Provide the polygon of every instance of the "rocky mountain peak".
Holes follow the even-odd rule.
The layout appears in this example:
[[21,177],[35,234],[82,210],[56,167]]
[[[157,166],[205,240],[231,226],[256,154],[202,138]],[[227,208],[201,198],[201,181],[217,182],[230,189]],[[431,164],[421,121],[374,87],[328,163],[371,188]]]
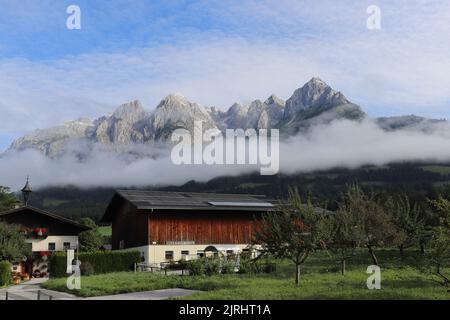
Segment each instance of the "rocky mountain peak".
[[284,108],[285,104],[285,101],[282,99],[278,97],[274,94],[272,94],[264,103],[270,107],[275,106],[275,107]]
[[227,112],[228,115],[245,115],[248,111],[248,107],[245,106],[239,103],[234,103],[229,109]]
[[323,80],[318,77],[313,77],[304,85],[307,86],[323,86],[327,87],[328,85]]
[[140,101],[139,100],[135,100],[128,103],[123,104],[116,109],[113,113],[112,116],[116,119],[120,119],[137,120],[143,118],[146,114],[146,112],[143,107]]
[[171,94],[162,100],[153,113],[150,119],[151,138],[157,140],[167,140],[175,128],[183,128],[193,132],[194,124],[195,120],[203,121],[203,129],[217,128],[215,122],[206,108],[199,104],[187,100],[187,98],[179,94]]
[[351,103],[343,94],[332,89],[330,86],[320,79],[315,77],[310,80],[302,87],[296,90],[291,97],[286,102],[285,118],[291,118],[301,111],[311,108],[320,108],[324,110],[342,105]]

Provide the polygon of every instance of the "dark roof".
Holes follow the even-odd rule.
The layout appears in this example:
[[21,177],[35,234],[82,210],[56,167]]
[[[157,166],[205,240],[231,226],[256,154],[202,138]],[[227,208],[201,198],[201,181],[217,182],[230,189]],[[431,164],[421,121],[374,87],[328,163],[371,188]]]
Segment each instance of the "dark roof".
[[236,211],[249,211],[260,212],[272,210],[276,207],[273,203],[264,196],[258,195],[236,194],[202,193],[178,192],[152,191],[128,190],[117,190],[115,195],[109,205],[102,220],[106,222],[111,221],[111,219],[116,201],[121,198],[129,202],[138,210],[191,210]]
[[35,212],[39,214],[45,215],[52,218],[71,225],[76,227],[82,230],[90,230],[90,228],[82,224],[78,223],[74,221],[46,211],[34,207],[28,206],[24,206],[10,210],[2,212],[0,212],[0,218],[4,216],[12,214],[21,212],[21,211],[25,212],[26,210]]

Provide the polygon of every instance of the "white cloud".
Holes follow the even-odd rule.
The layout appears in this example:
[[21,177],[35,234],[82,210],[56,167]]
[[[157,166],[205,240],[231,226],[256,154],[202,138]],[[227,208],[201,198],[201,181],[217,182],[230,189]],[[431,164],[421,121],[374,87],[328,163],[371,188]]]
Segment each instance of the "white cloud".
[[307,135],[294,137],[287,143],[282,144],[280,151],[281,157],[282,171],[289,173],[300,171],[305,172],[328,169],[334,167],[355,168],[365,165],[382,165],[394,162],[413,161],[443,162],[450,161],[450,126],[447,122],[431,127],[428,133],[411,129],[388,132],[381,129],[373,122],[369,120],[358,122],[344,120],[346,121],[336,121],[328,125],[322,125],[315,128]]
[[[355,122],[340,120],[327,125],[320,125],[307,134],[299,135],[280,144],[280,171],[284,173],[307,172],[337,167],[354,168],[364,165],[382,165],[394,162],[409,161],[446,162],[450,161],[450,128],[448,123],[439,124],[426,133],[412,130],[401,130],[393,132],[383,131],[371,121]],[[159,153],[157,158],[147,158],[136,161],[131,161],[96,148],[88,159],[82,162],[70,155],[62,158],[51,160],[34,151],[27,151],[19,153],[11,153],[0,159],[0,185],[7,185],[17,189],[21,187],[25,176],[29,174],[37,187],[72,184],[85,187],[94,186],[126,186],[173,185],[182,184],[190,180],[205,181],[217,176],[241,174],[247,172],[259,172],[259,166],[215,165],[173,165],[168,151],[141,145],[149,153]]]

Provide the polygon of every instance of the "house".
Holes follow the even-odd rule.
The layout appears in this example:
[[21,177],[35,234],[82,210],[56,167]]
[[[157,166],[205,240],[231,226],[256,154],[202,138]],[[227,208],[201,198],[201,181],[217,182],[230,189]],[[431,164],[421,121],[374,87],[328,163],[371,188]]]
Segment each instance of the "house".
[[84,231],[89,230],[89,228],[71,220],[43,210],[29,206],[28,201],[32,191],[28,180],[25,187],[22,191],[24,195],[24,206],[0,213],[0,221],[20,226],[22,231],[26,236],[26,242],[31,245],[32,256],[24,258],[20,264],[14,266],[14,271],[22,274],[35,275],[42,275],[48,274],[47,265],[48,258],[53,252],[62,251],[69,249],[76,249],[78,245],[78,234]]
[[145,262],[150,264],[194,258],[203,256],[207,251],[230,253],[237,253],[247,250],[252,241],[258,221],[264,213],[275,209],[274,205],[262,196],[229,194],[170,192],[126,190],[118,190],[112,199],[107,208],[102,221],[112,224],[112,249],[136,249],[140,251]]

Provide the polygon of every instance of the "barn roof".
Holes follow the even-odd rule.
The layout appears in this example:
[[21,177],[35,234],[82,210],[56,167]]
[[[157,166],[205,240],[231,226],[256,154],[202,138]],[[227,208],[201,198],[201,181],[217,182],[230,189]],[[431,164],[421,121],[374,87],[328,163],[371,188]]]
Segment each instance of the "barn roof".
[[155,191],[127,190],[117,190],[115,195],[108,207],[102,220],[105,222],[111,221],[115,205],[119,199],[123,199],[131,203],[137,210],[198,210],[227,211],[250,211],[259,212],[273,210],[275,206],[272,201],[267,200],[265,196],[257,195],[236,194],[208,193],[175,192]]

